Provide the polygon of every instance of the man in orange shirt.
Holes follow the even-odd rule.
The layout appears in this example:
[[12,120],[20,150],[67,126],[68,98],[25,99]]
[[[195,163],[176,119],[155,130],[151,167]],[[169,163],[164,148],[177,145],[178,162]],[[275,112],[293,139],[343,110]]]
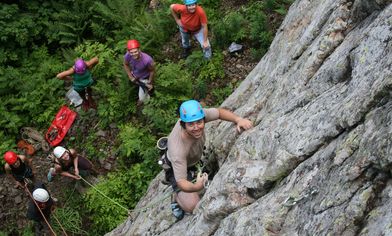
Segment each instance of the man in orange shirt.
[[203,50],[204,58],[210,59],[212,54],[211,46],[209,42],[208,37],[207,17],[202,7],[197,5],[197,0],[184,0],[185,5],[179,4],[172,4],[170,7],[172,15],[176,22],[179,28],[181,34],[183,50],[182,58],[186,58],[190,53],[190,48],[191,48],[189,40],[191,35],[199,42]]

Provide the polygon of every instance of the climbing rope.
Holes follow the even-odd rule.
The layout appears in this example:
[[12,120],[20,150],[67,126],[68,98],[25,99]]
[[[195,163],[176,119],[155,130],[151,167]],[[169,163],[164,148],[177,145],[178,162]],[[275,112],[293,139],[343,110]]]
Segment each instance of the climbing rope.
[[144,211],[150,208],[156,204],[161,202],[169,197],[172,193],[173,192],[169,192],[165,195],[160,198],[156,199],[157,200],[152,201],[148,204],[146,206],[131,210],[123,206],[119,203],[109,197],[102,192],[92,184],[90,183],[85,179],[81,176],[79,175],[80,178],[87,184],[100,194],[118,206],[127,211],[128,215],[130,215],[133,211],[133,213],[136,212]]
[[97,188],[92,184],[87,181],[87,180],[82,177],[83,176],[78,175],[78,177],[79,177],[87,184],[100,194],[115,204],[128,212],[129,212],[129,209],[123,206],[117,202],[106,195]]
[[283,205],[286,207],[291,207],[297,204],[298,202],[303,201],[309,198],[309,197],[314,195],[318,193],[318,191],[315,187],[311,187],[305,191],[304,194],[303,194],[296,198],[292,196],[290,196],[284,201]]
[[66,236],[68,236],[65,230],[62,225],[58,219],[55,215],[56,214],[52,214],[53,217],[59,225]]

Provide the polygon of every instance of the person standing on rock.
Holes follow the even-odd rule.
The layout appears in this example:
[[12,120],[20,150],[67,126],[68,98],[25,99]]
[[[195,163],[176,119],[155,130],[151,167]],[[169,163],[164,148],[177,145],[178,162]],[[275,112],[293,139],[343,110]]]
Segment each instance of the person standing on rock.
[[149,92],[152,92],[155,73],[155,67],[154,62],[151,56],[145,53],[140,50],[140,44],[137,40],[133,39],[127,42],[127,51],[124,57],[123,66],[127,74],[130,81],[135,84],[139,87],[138,96],[139,98],[138,103],[139,106],[150,98]]
[[49,235],[49,229],[48,225],[45,220],[45,219],[49,222],[51,213],[54,209],[54,202],[49,193],[43,184],[39,184],[34,187],[32,194],[32,198],[29,202],[27,213],[27,218],[35,222],[34,223],[35,235]]
[[[77,153],[75,149],[70,149],[68,150],[62,146],[58,146],[54,149],[53,153],[55,157],[53,161],[54,163],[54,167],[50,168],[49,173],[48,171],[47,178],[50,183],[54,176],[58,174],[78,180],[81,178],[79,174],[80,170],[85,171],[90,171],[96,174],[98,173],[95,169],[90,161]],[[72,167],[75,173],[71,175],[70,170]]]
[[205,59],[211,59],[212,53],[211,46],[208,37],[207,17],[202,7],[197,4],[197,0],[183,0],[184,4],[172,4],[170,7],[171,13],[175,21],[178,25],[181,36],[182,45],[183,49],[182,58],[186,59],[185,58],[190,55],[191,46],[190,43],[190,37],[193,36],[198,41],[202,48]]
[[195,100],[189,100],[182,103],[179,109],[180,118],[175,125],[168,137],[168,149],[166,154],[171,168],[167,171],[166,175],[168,180],[171,184],[175,193],[175,200],[171,205],[172,211],[175,217],[180,220],[184,216],[184,212],[192,212],[196,205],[200,200],[198,192],[204,188],[204,184],[208,181],[208,175],[205,173],[198,173],[196,177],[196,182],[192,183],[192,173],[195,169],[195,165],[200,161],[203,151],[206,138],[204,130],[206,123],[219,119],[235,123],[238,131],[247,130],[253,127],[251,120],[242,118],[227,110],[222,108],[217,108],[203,109],[199,102]]
[[84,61],[83,59],[79,58],[75,61],[74,66],[67,70],[57,74],[56,78],[63,80],[73,80],[73,88],[80,96],[83,100],[82,107],[86,112],[90,108],[96,108],[96,105],[92,97],[92,91],[91,87],[95,82],[92,75],[90,71],[98,62],[98,57],[95,57],[88,61]]
[[6,162],[4,168],[7,174],[15,180],[17,188],[18,187],[19,187],[23,188],[26,184],[29,180],[30,181],[34,182],[34,174],[32,165],[32,161],[25,156],[23,155],[19,155],[12,151],[7,151],[4,155],[4,159]]

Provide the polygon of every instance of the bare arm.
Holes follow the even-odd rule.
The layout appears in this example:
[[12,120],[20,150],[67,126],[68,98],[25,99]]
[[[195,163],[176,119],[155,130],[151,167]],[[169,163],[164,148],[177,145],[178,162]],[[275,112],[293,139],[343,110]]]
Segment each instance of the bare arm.
[[78,157],[77,153],[75,149],[70,149],[70,154],[73,155],[71,156],[75,158],[73,160],[75,175],[77,176],[79,175],[78,162]]
[[182,24],[180,18],[179,19],[178,15],[174,10],[174,5],[176,4],[171,4],[170,7],[171,13],[176,22],[177,25],[181,27],[182,27]]
[[208,180],[208,176],[205,172],[204,174],[198,173],[197,178],[195,183],[193,183],[184,179],[181,179],[177,181],[177,185],[181,191],[186,192],[196,192],[202,190],[204,187],[204,183]]
[[62,80],[66,79],[67,80],[72,79],[71,75],[73,75],[75,71],[74,70],[72,66],[71,68],[65,71],[61,72],[55,76],[59,79]]
[[63,176],[69,177],[77,180],[81,178],[80,177],[72,174],[66,171],[63,171],[60,165],[56,164],[55,165],[55,169],[56,173],[58,173]]
[[75,175],[70,174],[69,172],[63,171],[60,173],[60,175],[72,178],[78,180],[80,179],[80,177]]
[[241,118],[243,117],[238,116],[232,112],[228,110],[222,108],[218,108],[219,114],[219,118],[223,120],[232,122],[237,124],[237,128],[238,132],[241,132],[241,129],[247,130],[253,127],[253,125],[251,121],[247,119]]
[[95,57],[93,58],[88,61],[86,61],[86,66],[90,69],[98,63],[99,61],[98,57]]

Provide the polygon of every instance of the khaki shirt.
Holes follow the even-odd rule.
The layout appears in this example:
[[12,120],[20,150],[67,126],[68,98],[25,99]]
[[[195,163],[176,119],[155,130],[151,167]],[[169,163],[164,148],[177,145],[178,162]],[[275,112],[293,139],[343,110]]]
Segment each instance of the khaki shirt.
[[[201,158],[206,138],[203,130],[203,136],[198,139],[181,135],[185,131],[180,124],[180,120],[178,120],[170,134],[168,138],[168,158],[171,162],[174,174],[176,181],[183,179],[187,180],[187,168],[196,164]],[[219,113],[218,109],[214,108],[207,109],[203,109],[205,116],[205,123],[219,119]]]

